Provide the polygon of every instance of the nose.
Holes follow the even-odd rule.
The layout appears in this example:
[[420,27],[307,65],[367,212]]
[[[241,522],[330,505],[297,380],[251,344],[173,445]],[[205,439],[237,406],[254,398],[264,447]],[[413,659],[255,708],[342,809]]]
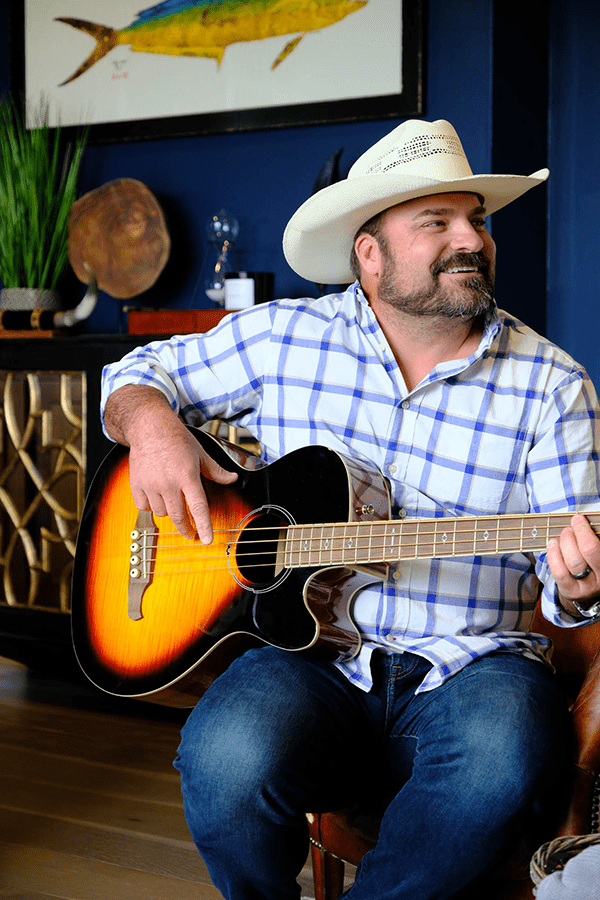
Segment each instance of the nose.
[[475,228],[468,218],[464,219],[460,218],[454,221],[450,237],[452,249],[456,251],[477,252],[481,251],[485,244],[483,233]]

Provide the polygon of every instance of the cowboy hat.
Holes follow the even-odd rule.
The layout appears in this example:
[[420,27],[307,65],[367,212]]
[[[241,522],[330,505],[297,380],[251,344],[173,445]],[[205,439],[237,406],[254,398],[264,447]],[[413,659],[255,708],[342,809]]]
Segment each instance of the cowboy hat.
[[506,175],[473,175],[459,138],[451,124],[443,119],[431,123],[420,120],[408,120],[396,128],[363,154],[352,166],[346,179],[322,189],[305,201],[290,219],[283,237],[284,254],[291,268],[306,279],[323,284],[344,284],[353,281],[350,265],[350,254],[355,234],[362,225],[379,212],[408,200],[439,193],[472,192],[480,196],[488,215],[516,199],[532,187],[547,180],[549,169],[541,169],[530,176]]

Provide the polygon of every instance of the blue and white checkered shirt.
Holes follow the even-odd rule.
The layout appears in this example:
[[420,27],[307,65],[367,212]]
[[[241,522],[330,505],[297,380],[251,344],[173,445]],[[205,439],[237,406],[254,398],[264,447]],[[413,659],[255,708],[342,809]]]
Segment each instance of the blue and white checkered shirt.
[[[411,518],[586,511],[600,509],[598,468],[599,408],[595,391],[585,371],[562,351],[501,310],[496,313],[473,356],[439,364],[419,385],[409,392],[381,328],[357,283],[344,292],[316,299],[276,301],[229,316],[212,332],[153,342],[104,369],[103,402],[111,391],[129,382],[159,388],[188,423],[198,425],[211,418],[233,420],[256,436],[268,463],[301,446],[321,443],[347,456],[373,462],[391,482],[394,516]],[[502,649],[545,660],[549,655],[549,641],[529,632],[540,581],[544,584],[542,607],[546,618],[565,626],[580,624],[560,608],[544,554],[515,553],[507,556],[404,561],[391,567],[388,581],[364,588],[357,597],[352,614],[364,640],[359,655],[340,667],[352,681],[367,691],[371,685],[370,656],[374,649],[420,654],[434,665],[418,690],[431,690],[475,658]]]

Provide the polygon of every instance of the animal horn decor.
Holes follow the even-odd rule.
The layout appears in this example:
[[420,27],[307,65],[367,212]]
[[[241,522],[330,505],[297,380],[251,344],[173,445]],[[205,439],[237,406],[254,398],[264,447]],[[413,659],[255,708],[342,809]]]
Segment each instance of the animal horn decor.
[[272,63],[271,69],[275,68],[294,50],[305,34],[331,26],[366,5],[369,0],[255,0],[165,0],[158,4],[143,10],[131,24],[121,29],[72,17],[56,17],[60,21],[86,33],[97,41],[95,48],[82,64],[62,85],[68,84],[83,74],[118,45],[129,45],[135,52],[212,58],[220,65],[227,47],[235,43],[261,40],[266,38],[293,35]]

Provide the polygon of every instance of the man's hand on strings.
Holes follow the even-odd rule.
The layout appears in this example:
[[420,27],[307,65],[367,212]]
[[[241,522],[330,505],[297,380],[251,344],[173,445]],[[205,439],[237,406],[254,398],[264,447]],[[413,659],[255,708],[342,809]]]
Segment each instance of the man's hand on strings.
[[237,480],[237,474],[223,469],[208,455],[172,409],[162,394],[152,387],[127,386],[112,394],[106,405],[105,422],[109,434],[129,447],[129,472],[133,500],[138,508],[151,510],[156,516],[168,515],[176,528],[186,538],[193,538],[197,535],[203,543],[211,543],[213,535],[209,509],[200,474],[220,484],[229,484]]
[[600,540],[584,515],[578,514],[572,517],[570,525],[563,529],[559,537],[550,540],[547,551],[548,563],[558,589],[560,602],[567,611],[576,617],[580,617],[573,604],[573,599],[584,608],[589,608],[600,596]]

